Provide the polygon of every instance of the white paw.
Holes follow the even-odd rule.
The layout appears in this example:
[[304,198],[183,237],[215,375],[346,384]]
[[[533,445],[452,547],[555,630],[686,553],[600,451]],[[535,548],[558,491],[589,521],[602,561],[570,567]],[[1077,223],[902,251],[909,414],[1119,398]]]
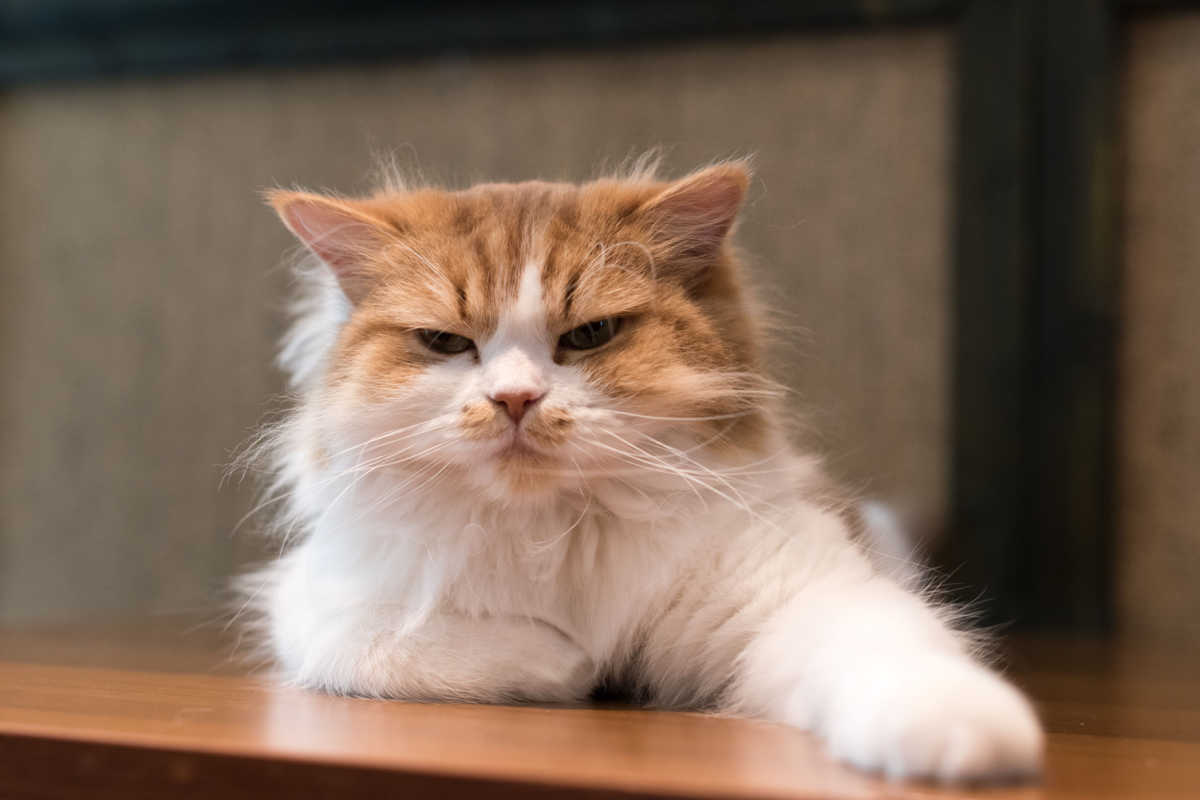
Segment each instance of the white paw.
[[992,673],[966,660],[930,657],[882,671],[875,667],[857,686],[849,689],[831,709],[825,732],[832,752],[838,757],[866,770],[881,772],[892,778],[922,778],[948,782],[1004,780],[1035,775],[1040,769],[1045,738],[1031,706],[1019,691]]
[[595,681],[595,667],[590,657],[575,643],[565,640],[554,644],[519,654],[513,663],[501,669],[501,674],[495,677],[510,686],[505,692],[507,699],[525,702],[560,703],[573,703],[585,700]]

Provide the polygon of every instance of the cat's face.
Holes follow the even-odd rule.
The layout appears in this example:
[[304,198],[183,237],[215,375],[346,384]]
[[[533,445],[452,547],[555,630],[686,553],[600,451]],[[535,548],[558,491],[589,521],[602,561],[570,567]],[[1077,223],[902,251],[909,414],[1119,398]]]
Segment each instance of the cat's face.
[[276,192],[270,199],[289,228],[332,270],[350,306],[320,388],[323,459],[351,456],[368,468],[393,467],[415,486],[451,474],[468,479],[464,491],[483,491],[496,498],[539,497],[597,478],[701,468],[690,464],[707,448],[738,446],[754,435],[759,386],[755,336],[726,239],[744,195],[748,176],[741,166],[727,165],[708,169],[676,183],[649,181],[600,181],[580,186],[539,183],[482,185],[460,193],[424,189],[350,201],[294,192]]

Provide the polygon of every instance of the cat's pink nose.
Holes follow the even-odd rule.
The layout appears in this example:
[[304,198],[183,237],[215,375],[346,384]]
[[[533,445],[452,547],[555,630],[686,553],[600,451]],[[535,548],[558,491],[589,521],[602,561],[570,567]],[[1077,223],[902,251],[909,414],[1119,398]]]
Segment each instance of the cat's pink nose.
[[498,405],[503,405],[511,419],[518,424],[530,406],[540,400],[544,392],[536,390],[521,389],[503,391],[490,395],[490,399]]

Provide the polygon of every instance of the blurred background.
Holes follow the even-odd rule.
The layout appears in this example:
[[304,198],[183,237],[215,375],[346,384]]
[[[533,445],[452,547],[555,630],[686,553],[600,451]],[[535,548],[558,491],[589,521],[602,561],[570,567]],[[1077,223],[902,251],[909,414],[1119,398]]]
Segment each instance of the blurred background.
[[233,531],[254,500],[252,485],[220,485],[223,468],[277,399],[283,383],[272,362],[289,281],[281,262],[293,244],[258,195],[275,184],[365,192],[378,156],[457,187],[479,180],[579,180],[656,146],[671,176],[723,157],[753,154],[757,172],[738,237],[791,331],[774,361],[836,473],[861,492],[889,501],[911,521],[962,596],[986,598],[991,619],[1020,626],[1200,638],[1200,72],[1200,10],[1180,3],[894,0],[797,3],[641,2],[447,4],[94,0],[0,0],[0,621],[14,623],[175,613],[218,614],[227,578],[264,553],[252,525]]

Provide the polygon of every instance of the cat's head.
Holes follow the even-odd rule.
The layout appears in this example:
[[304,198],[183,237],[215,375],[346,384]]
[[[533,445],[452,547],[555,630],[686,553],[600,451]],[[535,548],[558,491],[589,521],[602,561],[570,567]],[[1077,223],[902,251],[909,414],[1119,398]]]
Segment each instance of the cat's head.
[[319,460],[351,456],[365,469],[393,469],[416,486],[453,477],[464,490],[506,499],[539,498],[603,477],[698,474],[709,451],[753,450],[761,434],[763,389],[756,328],[729,239],[750,179],[743,163],[713,166],[671,183],[648,178],[600,180],[580,185],[535,182],[479,185],[465,191],[393,190],[360,200],[281,190],[268,197],[287,227],[323,262],[343,309],[317,375],[308,391],[320,440]]

